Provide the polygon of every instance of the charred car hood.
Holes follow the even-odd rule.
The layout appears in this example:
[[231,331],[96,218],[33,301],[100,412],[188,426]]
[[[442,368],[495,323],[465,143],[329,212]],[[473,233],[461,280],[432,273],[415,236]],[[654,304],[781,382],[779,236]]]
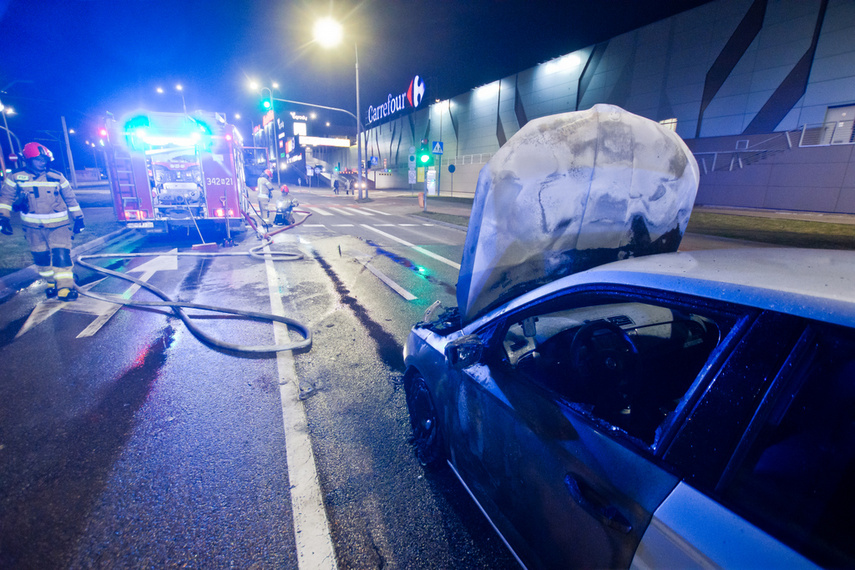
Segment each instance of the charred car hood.
[[467,323],[516,296],[561,277],[611,261],[635,256],[676,251],[686,228],[700,181],[697,163],[680,136],[657,123],[610,105],[596,105],[591,110],[553,115],[528,122],[491,159],[480,173],[463,254],[456,296],[463,323]]

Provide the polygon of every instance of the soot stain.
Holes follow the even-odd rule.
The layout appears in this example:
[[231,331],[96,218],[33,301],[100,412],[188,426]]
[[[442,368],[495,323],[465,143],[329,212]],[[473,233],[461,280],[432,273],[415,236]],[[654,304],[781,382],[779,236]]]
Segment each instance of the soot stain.
[[365,308],[352,296],[345,285],[331,267],[317,252],[315,257],[320,265],[331,280],[342,303],[350,308],[369,333],[369,337],[374,341],[377,347],[377,352],[383,362],[390,368],[396,371],[404,371],[402,354],[403,348],[401,344],[379,324],[372,319]]

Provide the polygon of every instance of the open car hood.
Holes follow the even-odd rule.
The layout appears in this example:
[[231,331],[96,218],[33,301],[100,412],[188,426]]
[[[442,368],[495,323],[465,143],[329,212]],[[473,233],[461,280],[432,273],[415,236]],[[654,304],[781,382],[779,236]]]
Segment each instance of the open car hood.
[[456,295],[462,321],[467,323],[516,296],[561,277],[611,261],[636,256],[676,251],[686,228],[700,181],[697,162],[679,135],[659,124],[611,105],[598,105],[586,111],[564,113],[530,121],[503,146],[481,170],[463,253]]

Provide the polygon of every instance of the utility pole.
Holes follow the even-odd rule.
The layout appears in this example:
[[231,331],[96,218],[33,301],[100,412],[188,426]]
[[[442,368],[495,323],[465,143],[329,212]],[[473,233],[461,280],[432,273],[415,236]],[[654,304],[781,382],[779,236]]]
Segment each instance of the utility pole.
[[77,190],[77,183],[76,172],[73,160],[72,152],[71,150],[66,121],[64,116],[61,116],[61,120],[66,150],[69,164],[71,183],[74,189]]

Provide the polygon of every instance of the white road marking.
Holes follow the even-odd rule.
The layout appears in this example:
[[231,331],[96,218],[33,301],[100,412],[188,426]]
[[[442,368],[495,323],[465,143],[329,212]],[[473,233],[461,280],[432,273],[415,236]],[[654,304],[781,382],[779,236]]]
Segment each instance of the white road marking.
[[410,301],[417,299],[417,297],[394,281],[382,272],[374,267],[370,263],[371,257],[363,254],[354,253],[354,258],[373,274],[404,298],[405,300]]
[[421,247],[413,244],[402,239],[382,231],[366,224],[360,224],[364,227],[411,248],[425,255],[435,259],[459,270],[461,266],[457,263],[432,252]]
[[44,321],[52,315],[63,308],[66,303],[62,301],[54,300],[43,300],[36,305],[30,314],[27,320],[16,335],[16,339],[37,325]]
[[[298,563],[300,570],[319,569],[337,569],[337,564],[321,493],[315,461],[310,441],[305,409],[299,398],[297,376],[291,351],[281,351],[276,354],[284,428],[286,440],[286,453]],[[280,288],[287,290],[288,284],[284,274],[278,274],[272,261],[268,258],[265,262],[266,267],[272,313],[281,316],[285,315]],[[290,343],[286,324],[277,322],[273,324],[276,344]],[[264,252],[269,254],[270,248],[266,245]]]
[[305,206],[308,208],[312,210],[312,211],[324,216],[331,216],[335,214],[332,214],[332,213],[322,209],[315,206]]
[[352,210],[353,211],[365,216],[372,216],[375,214],[365,211],[364,209],[356,208],[351,208]]
[[361,209],[367,210],[374,213],[381,215],[387,216],[392,214],[385,212],[376,210],[369,208],[363,208]]
[[354,227],[355,224],[332,224],[332,227]]
[[335,207],[334,210],[337,213],[347,216],[353,216],[354,214],[346,207]]
[[[158,271],[169,270],[177,270],[178,266],[177,258],[178,250],[176,248],[163,255],[159,256],[131,269],[127,270],[127,273],[138,272],[144,273],[139,279],[146,282]],[[103,325],[111,319],[113,315],[121,309],[123,305],[117,304],[108,304],[103,310],[85,329],[78,334],[76,338],[81,338],[90,337],[97,333]],[[128,300],[142,288],[140,284],[133,283],[120,297]]]

